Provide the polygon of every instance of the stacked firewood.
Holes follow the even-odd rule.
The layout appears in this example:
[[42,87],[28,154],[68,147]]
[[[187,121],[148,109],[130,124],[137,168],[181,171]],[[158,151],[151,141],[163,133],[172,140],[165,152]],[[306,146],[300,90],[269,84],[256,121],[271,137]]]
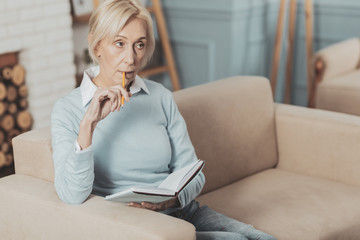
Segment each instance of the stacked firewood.
[[0,68],[0,168],[4,166],[10,166],[13,162],[12,138],[30,129],[32,124],[32,118],[29,112],[27,111],[28,105],[27,97],[28,93],[28,89],[25,83],[25,70],[21,65],[17,64],[16,66]]

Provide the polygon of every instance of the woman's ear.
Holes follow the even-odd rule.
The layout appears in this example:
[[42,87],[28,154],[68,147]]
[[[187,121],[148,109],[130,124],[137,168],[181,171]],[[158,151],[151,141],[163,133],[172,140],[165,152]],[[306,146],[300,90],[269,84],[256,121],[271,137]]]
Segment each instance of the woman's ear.
[[[93,34],[89,33],[88,36],[88,46],[91,47],[93,46]],[[96,44],[93,50],[94,55],[99,58],[100,57],[98,52],[98,48],[99,42],[97,43]]]

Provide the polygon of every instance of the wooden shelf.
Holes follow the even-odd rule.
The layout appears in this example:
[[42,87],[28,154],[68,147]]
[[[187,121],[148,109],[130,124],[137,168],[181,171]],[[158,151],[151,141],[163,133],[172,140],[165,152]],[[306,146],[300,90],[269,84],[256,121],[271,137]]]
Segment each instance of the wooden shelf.
[[146,69],[143,71],[139,73],[139,76],[143,77],[147,77],[149,76],[158,74],[163,73],[169,71],[169,70],[168,66],[157,66],[159,67],[149,68],[151,69]]
[[78,16],[73,16],[73,23],[88,23],[90,18],[91,14],[86,14],[88,15]]

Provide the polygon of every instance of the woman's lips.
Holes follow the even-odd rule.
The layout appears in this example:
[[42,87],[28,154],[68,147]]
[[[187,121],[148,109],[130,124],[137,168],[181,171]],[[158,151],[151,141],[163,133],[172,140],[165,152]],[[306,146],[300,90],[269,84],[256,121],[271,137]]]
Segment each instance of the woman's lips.
[[128,71],[130,72],[125,72],[125,75],[127,79],[132,78],[135,76],[135,72],[133,71]]

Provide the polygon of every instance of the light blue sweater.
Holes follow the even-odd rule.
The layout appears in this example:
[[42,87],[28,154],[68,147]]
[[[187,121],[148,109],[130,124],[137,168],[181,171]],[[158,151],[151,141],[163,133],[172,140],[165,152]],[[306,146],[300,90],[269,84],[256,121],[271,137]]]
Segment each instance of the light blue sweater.
[[[83,105],[84,90],[88,84],[96,86],[84,78],[82,86],[75,89],[67,95],[59,99],[54,106],[51,119],[53,157],[55,170],[55,188],[60,198],[65,202],[71,204],[79,204],[85,201],[91,192],[97,195],[103,196],[121,191],[133,186],[157,186],[172,172],[192,162],[198,160],[188,134],[185,122],[178,110],[171,93],[160,84],[148,80],[144,80],[136,78],[146,85],[149,94],[141,89],[131,97],[130,102],[126,102],[124,108],[117,112],[110,113],[108,117],[99,122],[94,132],[92,145],[88,148],[79,152],[75,148],[80,123],[89,105]],[[200,193],[205,181],[204,175],[201,173],[178,195],[182,208],[189,203]]]

